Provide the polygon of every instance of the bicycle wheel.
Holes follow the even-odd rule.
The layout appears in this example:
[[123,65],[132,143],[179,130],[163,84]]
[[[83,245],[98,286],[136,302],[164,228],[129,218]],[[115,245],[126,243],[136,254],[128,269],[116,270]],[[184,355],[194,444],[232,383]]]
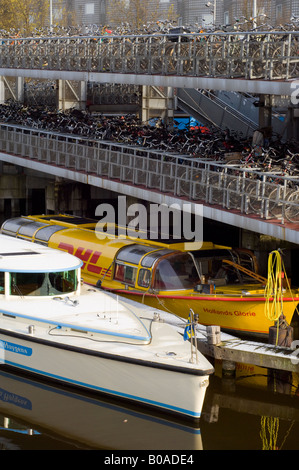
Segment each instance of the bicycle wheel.
[[297,191],[293,192],[288,196],[287,201],[285,205],[285,216],[287,220],[294,223],[298,223],[299,221],[299,190],[295,190]]
[[165,51],[165,58],[167,66],[167,73],[173,73],[176,71],[177,63],[177,49],[176,44],[169,44],[171,45],[167,45]]
[[192,54],[193,50],[191,46],[192,46],[192,43],[181,43],[180,46],[180,56],[182,63],[182,70],[184,74],[190,72],[194,67],[194,62]]
[[252,78],[261,78],[264,76],[265,68],[265,61],[259,49],[257,49],[252,55]]
[[178,188],[179,196],[183,195],[184,196],[189,196],[190,194],[190,183],[191,185],[190,178],[190,170],[188,169],[181,174],[179,181]]
[[130,72],[135,71],[136,63],[135,53],[134,46],[131,42],[126,42],[123,47],[123,53],[122,51],[124,69],[126,72]]
[[286,61],[284,57],[283,56],[284,51],[281,45],[273,51],[271,55],[272,71],[273,77],[278,78],[283,78],[286,74]]
[[298,76],[299,68],[299,46],[297,38],[295,39],[294,39],[290,49],[290,55],[289,70],[288,77],[285,78],[288,78],[296,77]]
[[238,176],[229,176],[229,181],[226,186],[226,194],[227,208],[232,209],[241,209],[243,196],[243,187],[244,182],[242,182]]
[[262,198],[260,192],[260,182],[258,181],[251,181],[247,186],[246,191],[248,199],[248,207],[249,211],[254,213],[258,213],[262,211]]
[[195,70],[198,75],[202,75],[201,74],[205,75],[208,71],[209,67],[209,63],[207,57],[207,49],[208,51],[207,44],[207,40],[203,40],[196,44],[195,61]]
[[270,214],[277,218],[281,218],[282,214],[282,209],[281,192],[284,188],[282,186],[278,186],[272,190],[267,197],[267,201],[269,213]]
[[214,204],[218,204],[223,205],[225,201],[225,192],[224,187],[225,183],[223,178],[224,174],[221,172],[216,172],[218,171],[212,172],[210,171],[207,175],[206,188],[208,191],[208,199],[209,203]]
[[[179,184],[179,195],[182,195],[190,197],[194,191],[193,198],[196,199],[201,199],[205,198],[205,185],[201,185],[201,176],[202,176],[200,172],[191,172],[192,168],[182,171],[184,172],[180,175]],[[195,183],[195,189],[189,187]]]

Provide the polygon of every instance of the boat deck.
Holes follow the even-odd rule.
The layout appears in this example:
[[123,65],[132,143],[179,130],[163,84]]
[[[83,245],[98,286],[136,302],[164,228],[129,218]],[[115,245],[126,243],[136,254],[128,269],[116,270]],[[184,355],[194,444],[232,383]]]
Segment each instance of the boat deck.
[[[155,321],[155,310],[128,300],[118,299],[114,296],[97,290],[88,288],[85,284],[81,289],[80,297],[41,298],[37,303],[35,297],[23,297],[21,301],[17,298],[9,301],[0,301],[1,328],[0,332],[9,331],[29,340],[45,341],[58,347],[66,346],[91,351],[95,353],[126,357],[143,361],[153,361],[162,365],[187,369],[195,369],[199,372],[211,374],[213,370],[207,359],[201,355],[197,365],[191,362],[191,348],[189,342],[182,342],[178,345],[178,338],[179,332],[174,328],[169,328],[168,321]],[[184,324],[180,318],[180,325]],[[161,340],[164,345],[161,349]],[[10,310],[6,310],[9,304]]]
[[[90,295],[93,291],[90,289],[84,289],[84,295],[67,297],[69,296],[42,297],[24,296],[20,302],[20,297],[10,298],[9,304],[5,300],[0,302],[2,320],[12,316],[21,323],[28,325],[28,322],[49,328],[55,328],[60,331],[65,333],[71,330],[75,333],[75,329],[78,334],[88,334],[97,337],[104,335],[119,337],[119,339],[130,340],[146,344],[150,342],[151,336],[149,331],[139,317],[124,307],[122,303],[117,301],[114,297],[99,292],[98,296]],[[10,310],[6,310],[9,305]]]

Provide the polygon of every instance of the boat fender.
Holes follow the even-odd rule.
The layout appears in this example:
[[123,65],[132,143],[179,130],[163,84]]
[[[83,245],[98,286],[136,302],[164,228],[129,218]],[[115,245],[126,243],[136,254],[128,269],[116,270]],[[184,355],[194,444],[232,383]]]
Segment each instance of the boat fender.
[[282,313],[275,325],[269,328],[269,335],[268,340],[269,344],[275,344],[276,346],[287,347],[291,347],[293,340],[293,329],[286,321],[285,317]]

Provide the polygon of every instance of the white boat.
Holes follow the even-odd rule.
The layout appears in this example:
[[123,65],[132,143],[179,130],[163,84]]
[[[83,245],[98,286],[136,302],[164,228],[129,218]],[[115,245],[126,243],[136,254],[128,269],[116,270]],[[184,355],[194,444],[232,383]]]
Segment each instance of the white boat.
[[80,283],[81,260],[67,253],[0,234],[0,361],[6,366],[61,383],[128,400],[196,420],[200,417],[210,374],[214,372],[212,365],[197,349],[194,356],[189,341],[185,341],[173,326],[161,320],[163,312],[116,296]]

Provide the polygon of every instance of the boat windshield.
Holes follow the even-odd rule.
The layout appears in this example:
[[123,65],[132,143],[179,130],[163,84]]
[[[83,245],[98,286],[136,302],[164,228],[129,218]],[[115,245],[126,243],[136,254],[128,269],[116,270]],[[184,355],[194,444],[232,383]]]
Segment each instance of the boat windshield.
[[193,289],[195,285],[199,283],[199,277],[192,257],[187,253],[177,253],[164,258],[158,263],[155,272],[154,283],[153,288],[160,290],[180,290]]
[[33,296],[52,296],[74,292],[77,288],[77,270],[69,270],[71,271],[44,273],[11,273],[10,278],[10,295]]
[[4,272],[0,272],[0,294],[4,294]]

